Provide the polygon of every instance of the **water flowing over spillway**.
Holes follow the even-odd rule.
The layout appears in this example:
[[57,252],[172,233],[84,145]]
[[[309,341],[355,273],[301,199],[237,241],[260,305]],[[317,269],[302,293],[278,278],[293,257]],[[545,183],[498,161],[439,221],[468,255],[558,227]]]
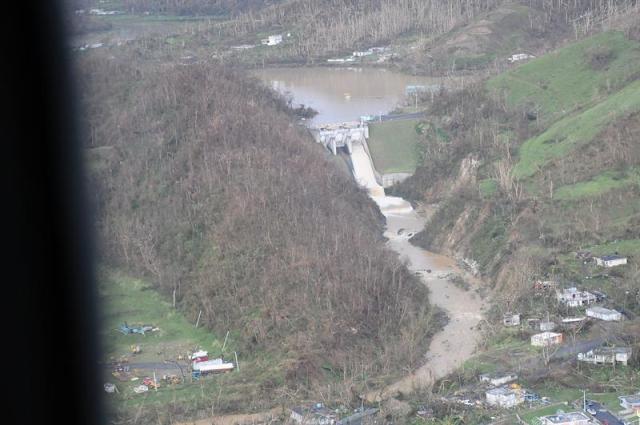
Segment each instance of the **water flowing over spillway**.
[[396,252],[412,271],[420,275],[422,281],[430,290],[430,302],[444,310],[450,319],[442,331],[435,335],[424,358],[424,365],[411,374],[381,390],[367,394],[366,398],[370,401],[377,401],[389,398],[399,391],[407,393],[419,388],[431,385],[435,380],[443,377],[454,371],[473,355],[481,333],[476,329],[481,320],[484,303],[476,293],[458,288],[448,281],[445,275],[452,272],[461,273],[452,259],[426,251],[410,243],[409,239],[424,228],[425,220],[407,201],[399,197],[386,196],[384,189],[376,180],[374,167],[365,146],[361,144],[354,144],[351,156],[352,170],[356,182],[368,191],[370,197],[374,200],[387,220],[385,233],[389,248]]

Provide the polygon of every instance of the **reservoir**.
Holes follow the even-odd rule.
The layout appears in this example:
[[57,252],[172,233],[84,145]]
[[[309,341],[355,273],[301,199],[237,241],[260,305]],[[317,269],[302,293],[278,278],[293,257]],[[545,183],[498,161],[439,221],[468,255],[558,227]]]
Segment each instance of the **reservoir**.
[[459,84],[459,80],[408,75],[380,68],[334,67],[305,67],[301,68],[266,68],[253,72],[263,83],[291,99],[295,107],[301,104],[315,109],[319,113],[308,123],[313,125],[358,120],[361,116],[386,114],[396,108],[405,104],[405,94],[408,86],[419,86],[425,90],[437,90],[440,86],[451,87]]

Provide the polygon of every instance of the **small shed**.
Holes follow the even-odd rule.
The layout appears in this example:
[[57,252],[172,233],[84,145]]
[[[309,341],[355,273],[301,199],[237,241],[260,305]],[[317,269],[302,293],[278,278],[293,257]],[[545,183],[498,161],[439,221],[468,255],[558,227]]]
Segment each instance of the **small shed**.
[[559,333],[549,332],[541,332],[543,333],[536,334],[531,336],[531,345],[536,346],[541,346],[541,347],[559,344],[561,344],[563,340],[563,334]]
[[607,256],[594,257],[595,261],[598,266],[609,267],[613,267],[627,264],[627,257],[622,256],[618,255],[605,255]]
[[605,321],[618,321],[622,320],[622,314],[616,310],[604,308],[604,307],[595,306],[587,309],[586,314],[587,316]]

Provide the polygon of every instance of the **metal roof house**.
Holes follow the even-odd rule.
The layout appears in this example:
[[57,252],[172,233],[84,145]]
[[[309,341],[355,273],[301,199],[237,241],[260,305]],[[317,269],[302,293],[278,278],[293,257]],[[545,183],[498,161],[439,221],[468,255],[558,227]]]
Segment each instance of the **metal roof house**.
[[622,320],[622,314],[616,310],[604,308],[604,307],[595,306],[587,309],[586,314],[587,316],[605,321],[618,321]]
[[605,255],[607,256],[595,257],[594,258],[598,266],[609,267],[613,267],[621,265],[627,265],[627,257],[622,256],[618,255]]

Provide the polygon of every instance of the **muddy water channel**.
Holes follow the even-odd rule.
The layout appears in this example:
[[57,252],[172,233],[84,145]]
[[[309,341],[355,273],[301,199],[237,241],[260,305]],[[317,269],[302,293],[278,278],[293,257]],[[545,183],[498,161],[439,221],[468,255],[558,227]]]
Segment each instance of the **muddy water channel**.
[[318,115],[311,120],[311,124],[320,124],[358,120],[362,115],[375,115],[387,113],[403,103],[407,86],[419,85],[434,89],[442,85],[448,86],[458,84],[457,80],[411,76],[379,68],[354,68],[306,67],[304,68],[268,68],[255,71],[254,74],[266,84],[283,94],[292,96],[294,105],[304,104],[318,111]]
[[[447,325],[433,338],[421,368],[382,390],[366,395],[370,401],[386,399],[400,391],[405,393],[428,385],[452,372],[473,354],[479,339],[478,325],[483,318],[482,313],[486,305],[473,288],[469,290],[462,289],[449,282],[446,275],[453,273],[464,275],[453,259],[432,253],[415,246],[409,242],[410,237],[424,228],[426,218],[402,198],[386,196],[384,188],[376,181],[372,161],[363,145],[354,144],[350,165],[355,181],[368,192],[386,218],[385,234],[389,248],[397,253],[430,290],[430,302],[444,310],[449,318]],[[275,89],[292,97],[294,103],[313,107],[320,113],[308,124],[315,124],[356,120],[362,115],[386,114],[405,100],[405,88],[409,85],[441,86],[456,88],[462,81],[409,76],[380,69],[319,68],[267,69],[256,72],[258,77]]]

